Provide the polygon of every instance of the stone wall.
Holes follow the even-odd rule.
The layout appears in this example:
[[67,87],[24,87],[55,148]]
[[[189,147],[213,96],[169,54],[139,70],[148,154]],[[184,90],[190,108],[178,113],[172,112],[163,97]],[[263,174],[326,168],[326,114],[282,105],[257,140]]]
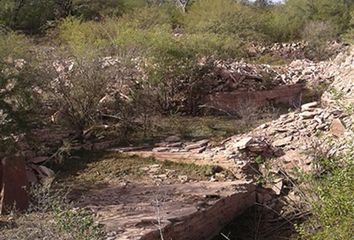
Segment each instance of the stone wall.
[[274,104],[285,104],[290,106],[299,105],[301,101],[302,94],[304,90],[304,84],[293,84],[289,85],[279,86],[274,88],[270,90],[256,91],[251,91],[241,90],[229,92],[220,92],[211,94],[206,96],[203,102],[204,106],[207,108],[219,110],[233,114],[240,112],[240,109],[249,107],[250,108],[256,108],[264,106],[271,103]]
[[[256,203],[256,187],[253,185],[247,184],[236,186],[240,189],[235,191],[235,193],[219,200],[213,205],[204,209],[202,208],[192,214],[183,217],[179,219],[172,220],[171,223],[161,230],[164,239],[185,240],[206,240],[211,239],[217,235],[221,231],[223,227],[250,207]],[[160,231],[154,231],[142,237],[141,240],[155,240],[160,239]]]

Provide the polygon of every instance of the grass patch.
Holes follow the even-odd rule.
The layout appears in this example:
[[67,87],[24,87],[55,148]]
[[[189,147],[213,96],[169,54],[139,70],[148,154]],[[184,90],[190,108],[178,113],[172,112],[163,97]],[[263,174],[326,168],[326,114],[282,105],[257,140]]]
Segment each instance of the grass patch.
[[[153,158],[144,158],[137,156],[129,156],[119,153],[105,153],[99,152],[94,154],[88,153],[82,154],[81,159],[70,160],[70,163],[64,163],[61,169],[62,173],[58,175],[59,182],[63,182],[66,184],[75,185],[92,186],[98,183],[103,184],[112,181],[151,181],[151,175],[158,175],[167,174],[170,180],[178,180],[178,176],[183,175],[188,176],[188,179],[197,181],[208,180],[210,176],[218,172],[222,172],[226,176],[232,176],[229,172],[217,166],[209,165],[202,166],[194,164],[180,163],[169,161],[159,161]],[[157,169],[152,172],[151,173],[150,168]]]
[[326,164],[331,164],[331,172],[327,172],[320,180],[313,180],[307,190],[310,197],[306,200],[310,203],[311,209],[311,217],[303,224],[297,227],[299,234],[299,239],[314,240],[320,240],[324,239],[333,240],[339,239],[344,240],[348,240],[353,239],[354,235],[353,218],[354,220],[354,199],[353,195],[354,189],[354,169],[353,156],[347,156],[345,160],[344,159],[345,165],[341,165],[338,163],[343,162],[343,159],[336,159],[336,161],[327,161]]
[[248,132],[257,126],[272,119],[271,113],[267,117],[264,113],[264,117],[250,121],[246,121],[232,116],[206,116],[200,117],[180,116],[158,117],[151,119],[151,125],[148,131],[139,131],[131,138],[133,143],[135,144],[160,141],[171,135],[177,135],[186,140],[199,139],[209,139],[216,142],[237,134],[242,134]]

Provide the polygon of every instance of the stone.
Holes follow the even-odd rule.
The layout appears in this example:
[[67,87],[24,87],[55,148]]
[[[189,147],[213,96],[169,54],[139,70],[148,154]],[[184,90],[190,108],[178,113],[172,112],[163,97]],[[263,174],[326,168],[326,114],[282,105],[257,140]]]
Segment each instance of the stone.
[[183,143],[182,145],[182,142],[175,142],[167,144],[167,147],[182,147]]
[[178,178],[181,183],[186,183],[188,180],[188,176],[186,175],[179,175]]
[[194,153],[201,153],[205,151],[206,150],[206,146],[204,146],[199,148],[193,149],[189,150]]
[[159,174],[161,175],[156,175],[155,177],[160,179],[164,179],[163,180],[168,178],[167,174]]
[[315,115],[314,119],[318,124],[322,124],[323,122],[321,118],[322,117],[316,116]]
[[181,138],[179,136],[173,135],[168,137],[164,140],[169,143],[180,142],[181,140]]
[[330,127],[330,133],[335,136],[338,137],[339,137],[343,136],[346,130],[346,129],[341,120],[337,118],[338,119],[333,119],[331,124]]
[[281,178],[274,180],[274,182],[271,189],[273,190],[276,195],[280,195],[282,190],[283,184],[283,182]]
[[269,125],[265,123],[265,124],[260,125],[258,128],[260,129],[264,129],[268,128]]
[[189,151],[193,149],[197,149],[201,148],[205,146],[209,143],[209,140],[203,140],[193,143],[190,144],[185,147],[186,150]]
[[155,149],[154,147],[152,151],[155,152],[166,152],[170,150],[170,148],[166,147],[156,147]]
[[219,179],[225,179],[226,177],[226,175],[222,173],[215,173],[215,177]]
[[149,172],[150,174],[154,174],[160,171],[161,167],[161,166],[157,164],[152,164],[154,165],[149,166]]
[[326,124],[320,124],[322,125],[318,125],[316,128],[316,129],[321,130],[325,130],[326,129],[328,125]]
[[306,111],[304,112],[303,112],[299,114],[301,118],[302,117],[304,119],[309,119],[314,117],[319,114],[315,112]]
[[47,186],[51,185],[55,178],[55,174],[54,171],[44,166],[39,166],[38,168],[41,173],[40,174],[42,184]]
[[247,150],[253,153],[255,153],[259,154],[264,152],[268,150],[269,150],[270,146],[269,145],[266,141],[258,141],[256,142],[251,143],[247,146]]
[[307,111],[312,109],[318,106],[318,102],[312,102],[304,104],[301,106],[301,111]]
[[273,142],[273,146],[278,147],[283,147],[289,144],[290,144],[293,139],[293,137],[291,136],[277,140]]
[[46,176],[49,177],[54,177],[55,175],[54,171],[45,166],[39,166],[40,171]]
[[274,130],[278,131],[276,132],[283,133],[288,131],[288,129],[284,128],[278,128]]
[[253,142],[253,138],[251,137],[246,137],[242,139],[235,143],[234,146],[236,148],[242,150],[247,148],[247,146]]
[[28,162],[34,163],[37,164],[45,162],[47,159],[48,161],[48,157],[41,156],[43,157],[36,157],[28,160]]
[[21,157],[14,157],[10,159],[6,158],[2,159],[1,164],[0,171],[1,169],[0,177],[2,177],[1,183],[0,206],[0,214],[6,214],[10,212],[14,208],[19,211],[23,211],[27,209],[29,205],[29,197],[27,192],[28,182],[26,173],[25,162]]

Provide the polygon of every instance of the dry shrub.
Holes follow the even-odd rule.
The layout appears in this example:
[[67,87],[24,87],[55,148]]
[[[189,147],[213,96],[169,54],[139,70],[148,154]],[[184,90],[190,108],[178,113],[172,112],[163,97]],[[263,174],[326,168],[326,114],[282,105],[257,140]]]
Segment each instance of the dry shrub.
[[305,25],[305,27],[302,33],[302,36],[304,40],[308,41],[309,45],[307,54],[310,58],[321,59],[325,59],[331,54],[327,51],[328,43],[330,40],[335,38],[337,32],[334,25],[330,22],[322,21],[311,21]]
[[101,227],[95,223],[92,213],[88,210],[76,208],[66,198],[66,191],[57,189],[54,189],[38,186],[32,188],[30,192],[31,200],[30,208],[25,214],[19,214],[14,212],[9,216],[2,218],[6,221],[0,223],[0,232],[1,230],[0,240],[24,240],[47,239],[70,240],[99,240],[104,239],[104,233]]

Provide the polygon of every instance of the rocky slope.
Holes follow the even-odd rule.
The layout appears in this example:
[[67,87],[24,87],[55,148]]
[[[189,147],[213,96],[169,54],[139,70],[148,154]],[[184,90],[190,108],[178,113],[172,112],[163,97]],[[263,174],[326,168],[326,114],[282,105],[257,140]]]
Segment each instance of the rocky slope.
[[[284,176],[296,179],[299,171],[318,171],[315,160],[319,151],[323,151],[330,156],[341,154],[350,149],[348,142],[354,135],[353,131],[354,77],[354,50],[339,54],[335,59],[322,63],[314,64],[310,74],[305,74],[309,71],[306,64],[301,64],[298,60],[289,65],[302,69],[299,79],[304,79],[303,75],[308,77],[306,81],[308,85],[315,84],[320,79],[333,80],[328,89],[318,101],[306,103],[294,111],[280,116],[281,117],[258,127],[249,133],[241,135],[236,135],[224,140],[218,147],[209,147],[207,140],[195,142],[182,142],[177,138],[168,139],[153,150],[156,157],[165,158],[175,158],[181,160],[192,156],[198,162],[213,162],[229,168],[234,162],[233,171],[239,178],[243,178],[244,170],[256,161],[266,161],[263,159],[272,159],[270,172],[277,178]],[[293,72],[290,67],[289,72]]]
[[[111,150],[144,157],[154,156],[158,160],[170,160],[178,162],[194,163],[201,165],[218,165],[231,171],[238,180],[253,179],[253,184],[259,183],[259,177],[267,178],[263,189],[255,191],[255,203],[266,205],[273,209],[284,211],[283,207],[301,200],[298,193],[291,185],[297,181],[301,172],[308,172],[320,174],[321,169],[316,161],[320,153],[329,156],[340,155],[352,150],[350,141],[354,138],[353,125],[353,109],[349,106],[353,105],[354,75],[354,50],[346,54],[340,54],[336,59],[323,63],[324,68],[319,71],[324,74],[334,78],[332,84],[319,101],[302,104],[297,110],[282,115],[277,119],[261,125],[248,133],[230,137],[221,142],[218,146],[212,145],[208,139],[196,141],[185,141],[177,136],[171,136],[151,149],[140,150],[132,148],[120,148]],[[124,210],[105,222],[111,230],[118,226],[122,227],[117,236],[125,236],[132,229],[136,230],[136,226],[122,226],[111,220],[127,214]],[[223,213],[214,209],[218,204],[226,200],[222,194],[223,190],[216,194],[220,199],[203,210],[207,214],[213,212],[213,219],[218,219]],[[234,180],[225,178],[216,172],[209,179],[210,184],[216,182],[218,186],[222,186],[228,182],[232,184]],[[178,231],[176,226],[185,224],[182,221],[176,225],[172,223],[171,228],[177,230],[172,234],[179,234],[187,230]],[[145,234],[147,239],[158,239],[158,232]],[[275,200],[277,196],[284,196],[288,196],[278,209],[279,201]],[[186,221],[192,216],[198,216],[191,210],[185,216]],[[105,208],[101,208],[99,212],[104,214],[100,218],[104,222],[106,218]],[[197,223],[203,233],[203,227],[210,229],[211,225]],[[319,76],[314,73],[315,78],[309,77],[309,84]],[[198,209],[197,205],[193,202],[190,209]],[[183,182],[184,188],[188,188],[190,182]],[[140,215],[139,210],[134,210],[135,214]],[[343,92],[339,98],[336,92]],[[145,192],[141,197],[150,196]],[[154,216],[151,212],[148,217]],[[190,226],[194,224],[192,220]],[[318,71],[315,67],[314,72]]]

